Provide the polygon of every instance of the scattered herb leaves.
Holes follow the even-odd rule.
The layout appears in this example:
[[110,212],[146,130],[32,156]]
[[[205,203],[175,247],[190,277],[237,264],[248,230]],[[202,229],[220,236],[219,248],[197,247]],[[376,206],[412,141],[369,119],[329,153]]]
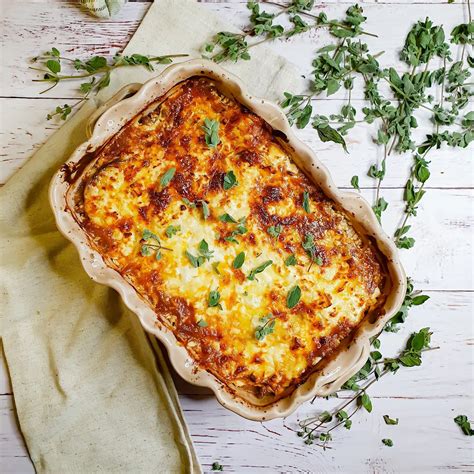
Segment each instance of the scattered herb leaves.
[[228,214],[222,214],[219,219],[223,222],[237,224],[232,232],[228,236],[223,239],[236,244],[238,244],[237,236],[245,234],[248,230],[246,226],[246,217],[243,217],[238,220],[235,219]]
[[399,330],[400,324],[404,323],[407,317],[409,309],[413,306],[418,306],[424,304],[429,298],[429,296],[421,294],[420,290],[415,292],[412,280],[409,277],[407,280],[407,290],[402,305],[397,313],[389,321],[385,326],[384,330],[388,332],[396,332]]
[[309,197],[309,193],[306,191],[304,191],[303,196],[303,208],[307,214],[311,213]]
[[[42,74],[41,79],[34,79],[33,82],[52,84],[43,93],[57,86],[60,82],[73,81],[80,81],[79,90],[84,96],[71,105],[56,106],[54,112],[47,114],[48,121],[56,116],[65,121],[70,114],[72,110],[88,99],[91,94],[95,94],[109,85],[111,71],[120,67],[129,66],[141,66],[150,71],[154,70],[153,64],[170,64],[174,58],[189,56],[185,54],[176,54],[160,56],[148,56],[137,54],[126,56],[118,54],[111,58],[100,56],[93,56],[85,60],[63,56],[57,48],[53,47],[51,50],[31,59],[35,66],[30,68]],[[68,72],[63,74],[63,62],[71,67],[76,74]],[[35,65],[40,62],[40,68]]]
[[398,418],[394,419],[390,418],[389,415],[384,415],[383,417],[385,424],[390,425],[398,425],[399,421],[399,419]]
[[323,260],[318,254],[314,240],[313,234],[306,234],[305,238],[302,244],[303,249],[304,249],[310,258],[311,262],[308,270],[310,270],[313,263],[315,263],[320,266],[323,264]]
[[227,213],[226,213],[219,216],[219,220],[222,222],[229,223],[237,223],[238,221],[232,217],[232,216]]
[[171,251],[172,249],[165,247],[163,247],[159,238],[157,235],[148,229],[144,229],[142,233],[142,241],[145,242],[141,244],[140,251],[141,255],[145,257],[152,255],[155,251],[155,260],[161,260],[162,256],[161,250]]
[[[409,367],[420,365],[423,352],[435,349],[430,347],[431,333],[429,328],[423,328],[416,332],[411,334],[404,349],[395,357],[384,357],[377,351],[372,352],[364,365],[357,374],[350,378],[343,386],[341,391],[353,391],[354,395],[330,412],[326,412],[306,419],[300,422],[301,430],[297,435],[303,438],[306,444],[312,444],[316,440],[324,441],[322,447],[326,447],[327,435],[343,424],[349,430],[351,426],[350,419],[362,408],[369,412],[373,409],[372,402],[367,392],[370,387],[388,373],[395,373],[402,367]],[[396,424],[399,420],[393,420],[385,414],[384,419],[387,424]],[[380,347],[379,339],[375,338],[372,342],[375,347]]]

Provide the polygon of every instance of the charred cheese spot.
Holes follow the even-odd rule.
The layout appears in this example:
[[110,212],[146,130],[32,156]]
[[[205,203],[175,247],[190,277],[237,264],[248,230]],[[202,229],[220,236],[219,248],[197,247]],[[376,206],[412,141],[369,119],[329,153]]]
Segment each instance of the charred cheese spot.
[[[198,364],[232,387],[244,387],[257,396],[280,396],[304,381],[321,359],[333,353],[366,315],[376,313],[383,303],[382,288],[386,278],[377,249],[358,234],[347,217],[296,166],[278,138],[266,123],[234,100],[223,95],[209,79],[191,78],[177,85],[166,95],[133,120],[99,152],[93,171],[87,179],[81,205],[82,222],[93,243],[111,265],[129,281],[156,312],[157,318],[172,330]],[[169,250],[162,251],[162,259],[141,255],[143,229],[152,231]],[[218,120],[220,144],[214,148],[207,147],[202,126],[206,118]],[[205,239],[213,255],[199,267],[192,266],[185,252],[198,255],[199,242]],[[259,341],[254,334],[261,317],[272,313],[276,321],[274,331]],[[302,244],[307,235],[313,236],[316,251],[322,263],[310,266],[310,259]],[[297,284],[303,293],[298,304],[289,310],[286,303],[288,290]],[[225,213],[237,219],[245,218],[246,233],[235,233],[238,224],[222,222],[218,217]],[[234,171],[239,185],[223,190],[223,176],[230,170]],[[274,262],[251,281],[247,277],[253,269],[267,260]],[[160,177],[171,167],[177,170],[167,187],[160,186]],[[208,307],[208,294],[217,288],[220,294],[219,306]],[[246,252],[242,268],[234,269],[232,265],[238,252]],[[308,192],[311,212],[307,214],[302,205],[304,192]],[[170,238],[164,233],[170,224],[181,229]],[[281,233],[275,237],[268,233],[268,226],[281,226]],[[298,264],[286,266],[284,261],[293,252]],[[202,201],[208,204],[211,215],[204,220]],[[194,207],[185,204],[186,200],[197,203]],[[225,239],[234,236],[238,244]]]

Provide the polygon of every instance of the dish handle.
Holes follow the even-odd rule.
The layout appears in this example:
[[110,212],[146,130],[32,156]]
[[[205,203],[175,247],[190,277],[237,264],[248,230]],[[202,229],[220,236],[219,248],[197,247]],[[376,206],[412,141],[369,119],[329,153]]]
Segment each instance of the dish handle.
[[117,92],[109,99],[95,110],[91,115],[88,120],[86,124],[86,129],[87,139],[91,138],[96,123],[102,114],[111,107],[119,102],[124,99],[132,96],[141,88],[143,84],[139,83],[130,83],[122,88]]

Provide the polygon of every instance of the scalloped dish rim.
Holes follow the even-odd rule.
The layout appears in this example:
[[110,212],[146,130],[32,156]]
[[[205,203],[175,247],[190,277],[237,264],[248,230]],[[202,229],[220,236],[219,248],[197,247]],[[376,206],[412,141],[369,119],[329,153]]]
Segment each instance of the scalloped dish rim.
[[394,243],[383,231],[367,201],[354,192],[340,192],[335,185],[327,169],[317,158],[314,152],[296,137],[280,107],[272,102],[250,96],[239,79],[211,61],[203,60],[190,60],[167,67],[162,73],[148,81],[131,97],[123,99],[106,109],[97,120],[90,139],[78,147],[65,164],[74,166],[86,154],[98,149],[134,117],[178,83],[192,76],[205,76],[214,80],[240,103],[261,117],[274,129],[284,134],[293,159],[299,168],[331,199],[343,208],[358,232],[375,241],[378,249],[385,257],[391,284],[383,309],[383,313],[372,322],[365,318],[355,330],[351,339],[326,363],[312,374],[289,395],[265,406],[254,405],[240,397],[213,375],[197,365],[182,345],[178,343],[173,333],[157,320],[156,314],[144,301],[133,287],[116,271],[106,265],[100,254],[89,245],[86,233],[79,225],[68,208],[67,193],[70,185],[67,181],[63,166],[52,178],[49,193],[50,202],[59,231],[75,245],[85,270],[92,280],[115,289],[120,295],[125,304],[139,319],[144,329],[158,338],[167,349],[171,363],[179,375],[187,382],[211,389],[220,403],[225,407],[248,419],[261,421],[288,416],[302,403],[316,396],[326,396],[338,389],[366,363],[370,350],[370,338],[380,333],[387,321],[396,314],[403,301],[406,289],[406,278]]

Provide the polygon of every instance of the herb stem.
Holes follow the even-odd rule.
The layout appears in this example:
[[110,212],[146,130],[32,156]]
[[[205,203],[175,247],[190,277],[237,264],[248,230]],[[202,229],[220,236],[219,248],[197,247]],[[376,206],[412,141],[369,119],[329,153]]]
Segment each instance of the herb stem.
[[346,418],[340,421],[334,426],[329,429],[326,433],[329,433],[343,424],[344,424],[350,419],[360,410],[360,406],[357,406],[350,415]]
[[[281,9],[284,9],[284,11],[288,11],[288,10],[291,5],[283,5],[276,2],[271,1],[267,0],[263,0],[262,4],[263,3],[275,6]],[[351,28],[345,25],[338,23],[330,22],[326,25],[317,25],[320,26],[329,26],[327,27],[336,26],[347,30],[351,30]],[[298,11],[299,14],[316,20],[319,18],[318,16],[306,11]],[[378,35],[370,33],[363,30],[359,33],[364,35],[378,38]]]
[[[390,80],[385,77],[382,78],[392,87],[392,88],[406,99],[412,102],[416,102],[414,99],[406,95],[403,91],[393,84]],[[434,110],[433,109],[422,104],[417,104],[421,107],[429,111],[434,112]]]
[[[374,365],[380,365],[389,363],[393,360],[395,359],[391,358],[387,358],[387,357],[382,360],[374,362]],[[440,346],[433,346],[435,347],[430,347],[420,350],[422,353],[440,349]]]
[[[117,68],[131,65],[125,63],[123,64],[111,65],[105,66],[99,69],[95,69],[94,71],[83,74],[74,74],[61,76],[59,75],[54,75],[46,69],[35,68],[30,66],[30,69],[37,71],[43,72],[51,75],[51,77],[46,79],[33,79],[33,82],[47,82],[68,81],[72,81],[78,79],[83,79],[87,77],[96,76],[96,75],[105,73]],[[164,59],[179,58],[190,56],[187,54],[168,54],[165,56],[157,56],[150,58],[150,62],[159,61]]]
[[[375,204],[377,204],[379,200],[380,194],[380,189],[383,178],[381,175],[378,179],[376,191],[376,197]],[[387,145],[385,142],[384,147],[384,156],[382,164],[382,168],[385,169],[385,165],[387,157]]]
[[[63,80],[74,80],[93,76],[109,72],[111,70],[126,66],[129,66],[129,64],[125,63],[124,64],[108,65],[94,70],[94,71],[83,74],[71,75],[55,75],[46,69],[42,69],[33,67],[28,67],[31,69],[42,72],[51,76],[50,78],[39,79],[35,79],[31,82],[55,82]],[[172,55],[159,56],[148,59],[151,62],[167,59],[190,56],[187,54],[170,54]]]
[[[405,212],[405,216],[401,225],[400,228],[404,228],[406,225],[411,214],[406,211]],[[395,239],[395,244],[399,244],[398,243],[401,237],[401,235],[398,235]],[[420,187],[418,191],[419,192],[423,190],[424,186],[425,183],[423,182]]]

